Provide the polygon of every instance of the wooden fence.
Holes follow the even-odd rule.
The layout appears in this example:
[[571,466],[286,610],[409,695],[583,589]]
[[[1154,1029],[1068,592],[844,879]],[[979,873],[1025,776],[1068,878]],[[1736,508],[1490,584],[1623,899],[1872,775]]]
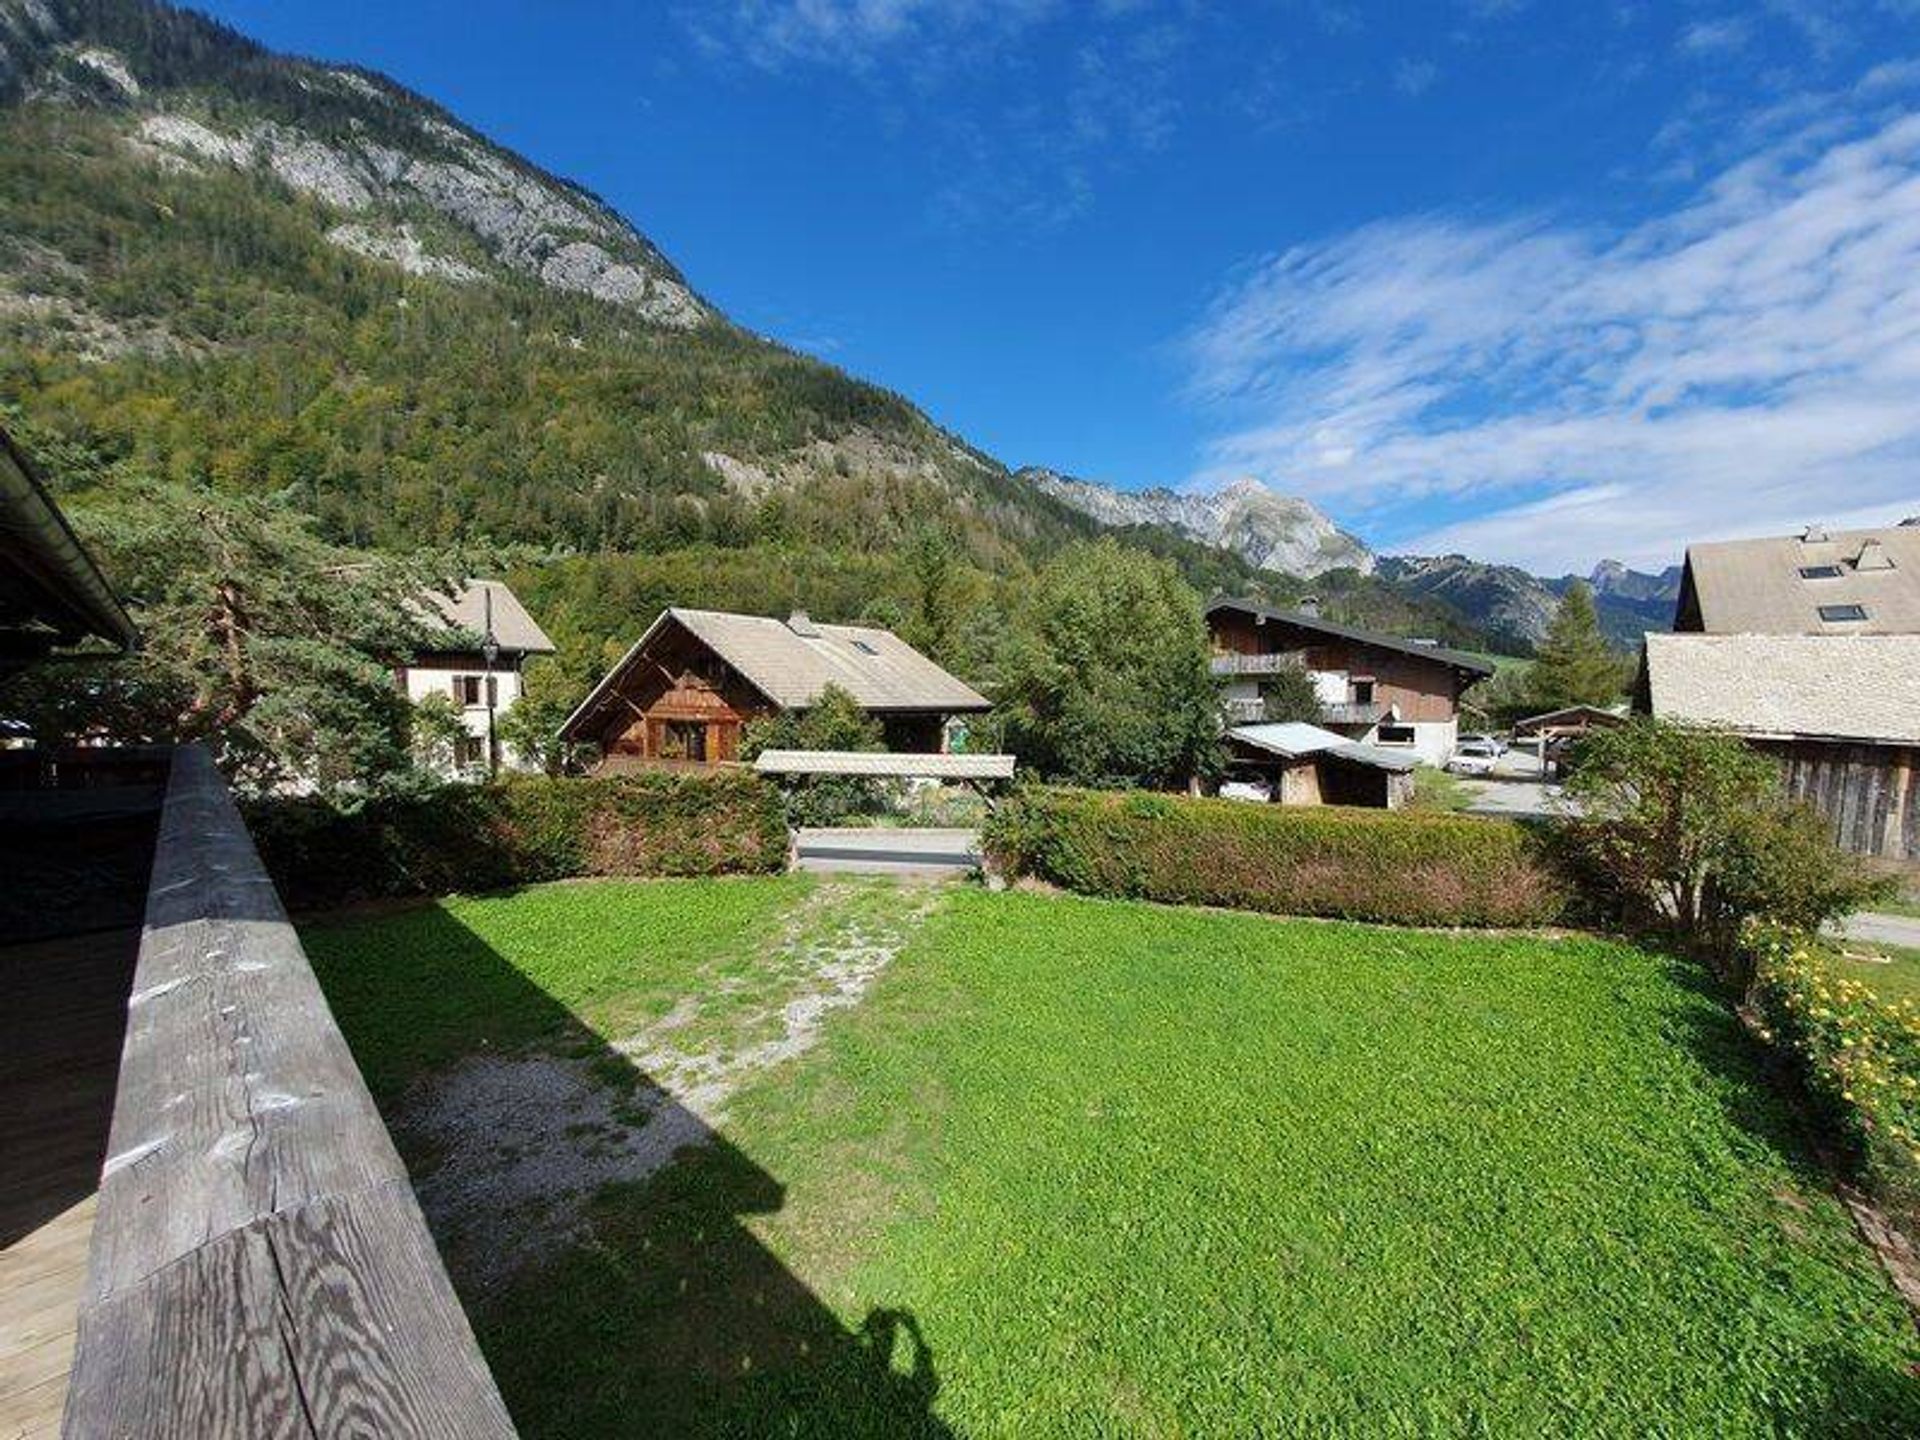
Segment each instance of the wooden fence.
[[405,1171],[222,781],[204,749],[179,750],[168,778],[63,1427],[66,1437],[511,1436],[514,1430],[428,1232]]

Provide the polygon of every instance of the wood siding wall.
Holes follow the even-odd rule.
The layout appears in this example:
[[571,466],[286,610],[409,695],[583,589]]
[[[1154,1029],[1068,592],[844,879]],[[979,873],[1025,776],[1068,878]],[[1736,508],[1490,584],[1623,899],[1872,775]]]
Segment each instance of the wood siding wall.
[[1758,747],[1782,760],[1789,793],[1809,804],[1829,821],[1838,845],[1851,853],[1898,860],[1920,859],[1920,748],[1799,741],[1791,742],[1761,742]]
[[1215,654],[1298,654],[1308,669],[1373,678],[1373,703],[1397,707],[1401,720],[1410,723],[1443,723],[1456,717],[1461,689],[1455,671],[1447,664],[1383,648],[1341,640],[1272,619],[1257,624],[1254,616],[1225,610],[1209,617],[1210,636]]

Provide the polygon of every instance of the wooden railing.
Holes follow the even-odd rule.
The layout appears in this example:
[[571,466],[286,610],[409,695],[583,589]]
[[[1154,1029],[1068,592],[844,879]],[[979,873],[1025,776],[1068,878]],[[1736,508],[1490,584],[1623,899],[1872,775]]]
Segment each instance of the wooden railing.
[[1266,653],[1260,654],[1222,653],[1214,654],[1210,659],[1211,670],[1215,676],[1258,675],[1272,675],[1291,667],[1303,667],[1303,656],[1298,652],[1288,653]]
[[380,1435],[510,1437],[511,1423],[423,1220],[406,1173],[222,781],[204,749],[179,750],[167,785],[63,1424],[68,1438]]

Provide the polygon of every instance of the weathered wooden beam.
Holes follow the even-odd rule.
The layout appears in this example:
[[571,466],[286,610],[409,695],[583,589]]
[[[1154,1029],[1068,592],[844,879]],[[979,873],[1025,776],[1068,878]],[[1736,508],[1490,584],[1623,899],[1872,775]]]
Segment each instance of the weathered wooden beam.
[[429,1235],[399,1158],[220,776],[204,749],[184,747],[175,758],[161,821],[63,1430],[73,1440],[105,1436],[512,1435],[512,1426]]

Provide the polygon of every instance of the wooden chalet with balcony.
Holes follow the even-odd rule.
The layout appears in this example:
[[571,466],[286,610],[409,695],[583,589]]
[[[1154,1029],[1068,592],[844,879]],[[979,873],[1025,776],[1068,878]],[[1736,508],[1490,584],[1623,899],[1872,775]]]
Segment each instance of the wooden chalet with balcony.
[[1382,634],[1325,620],[1311,610],[1283,610],[1242,599],[1220,599],[1206,609],[1214,673],[1223,682],[1223,700],[1229,724],[1256,724],[1265,719],[1265,683],[1287,668],[1302,668],[1313,681],[1322,709],[1317,723],[1353,742],[1405,754],[1429,764],[1444,764],[1455,748],[1460,700],[1470,686],[1493,673],[1493,666],[1479,657],[1431,643]]

